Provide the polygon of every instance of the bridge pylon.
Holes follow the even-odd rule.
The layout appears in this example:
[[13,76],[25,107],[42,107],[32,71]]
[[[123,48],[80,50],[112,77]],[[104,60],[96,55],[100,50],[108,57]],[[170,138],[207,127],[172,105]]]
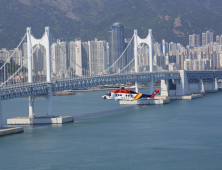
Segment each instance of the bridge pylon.
[[[137,49],[139,45],[143,43],[148,45],[149,49],[149,69],[152,74],[153,70],[153,46],[152,33],[152,29],[150,29],[149,28],[148,35],[145,39],[141,39],[137,34],[137,30],[134,30],[134,50],[135,66],[135,72],[139,72],[138,63],[138,57],[137,52],[138,54],[138,49]],[[150,92],[151,94],[154,90],[153,89],[153,76],[150,81]],[[136,92],[138,92],[138,88],[137,86],[138,82],[135,82],[136,88]]]
[[[45,47],[46,51],[46,66],[47,74],[46,74],[48,86],[48,94],[46,98],[47,100],[47,108],[48,106],[47,112],[47,116],[49,117],[53,117],[52,112],[52,94],[51,75],[51,54],[50,45],[50,29],[49,27],[45,27],[45,32],[41,39],[37,39],[32,36],[30,27],[27,27],[27,46],[28,64],[28,81],[29,83],[33,83],[33,79],[32,70],[33,70],[32,65],[32,48],[36,45],[40,44]],[[31,96],[33,95],[29,96],[29,116],[30,118],[34,118],[35,117],[34,110],[34,101],[37,96]]]

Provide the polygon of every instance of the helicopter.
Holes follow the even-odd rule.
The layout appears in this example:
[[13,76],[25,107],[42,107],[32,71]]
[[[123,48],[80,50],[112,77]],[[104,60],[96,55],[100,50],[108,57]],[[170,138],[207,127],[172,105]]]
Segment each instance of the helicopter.
[[102,96],[103,99],[108,99],[121,100],[125,100],[132,101],[137,100],[143,98],[154,98],[155,96],[159,91],[159,89],[157,89],[150,95],[145,94],[141,93],[138,93],[131,90],[119,89],[121,90],[114,90],[107,93],[107,94]]

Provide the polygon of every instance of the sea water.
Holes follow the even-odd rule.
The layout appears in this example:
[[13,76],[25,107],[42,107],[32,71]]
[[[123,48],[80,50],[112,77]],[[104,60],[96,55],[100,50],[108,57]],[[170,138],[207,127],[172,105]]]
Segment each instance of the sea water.
[[[112,170],[116,169],[127,170],[131,169],[140,170],[144,169],[159,170],[206,170],[222,169],[222,93],[208,94],[202,98],[191,100],[172,100],[169,104],[163,105],[135,106],[120,106],[118,102],[113,100],[103,100],[101,96],[108,91],[90,91],[88,92],[76,92],[76,95],[68,96],[59,96],[53,97],[53,115],[74,116],[76,122],[59,125],[46,125],[24,126],[24,133],[12,135],[4,136],[0,138],[0,170],[13,170],[17,169],[26,170],[71,169],[86,170],[90,169],[101,170]],[[6,126],[6,119],[23,116],[28,116],[28,98],[20,98],[2,102],[4,125]],[[35,112],[36,116],[44,116],[47,111],[45,98],[37,98],[35,102]],[[149,93],[149,89],[139,89],[144,93]],[[196,84],[192,89],[197,90]]]

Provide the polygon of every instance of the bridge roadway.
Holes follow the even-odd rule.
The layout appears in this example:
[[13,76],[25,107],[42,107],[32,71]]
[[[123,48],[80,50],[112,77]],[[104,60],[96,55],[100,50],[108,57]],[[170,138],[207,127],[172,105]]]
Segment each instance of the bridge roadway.
[[[153,76],[153,80],[180,79],[180,73],[177,71],[160,71],[156,72],[151,72],[153,73],[148,72],[130,73],[116,74],[96,76],[86,77],[82,78],[62,79],[52,80],[51,84],[46,82],[38,83],[29,83],[18,85],[9,86],[1,88],[1,100],[5,100],[10,99],[30,96],[33,95],[41,95],[48,94],[50,86],[52,83],[52,92],[82,88],[92,87],[101,85],[114,84],[124,83],[131,82],[149,82]],[[222,71],[187,71],[186,73],[188,79],[197,79],[199,80],[207,78],[214,80],[216,78],[222,78]]]
[[189,79],[195,79],[199,80],[206,79],[210,79],[215,80],[213,79],[217,78],[221,79],[222,77],[222,71],[186,71],[187,77]]
[[16,98],[25,97],[33,95],[41,95],[48,94],[50,86],[50,84],[52,84],[52,92],[82,88],[92,87],[101,85],[114,84],[124,83],[131,82],[149,82],[153,76],[153,80],[170,79],[180,79],[180,75],[178,71],[162,71],[160,72],[151,72],[153,73],[147,72],[133,73],[117,74],[94,76],[81,78],[63,79],[52,80],[52,82],[50,83],[45,82],[39,83],[29,83],[18,85],[9,86],[2,88],[1,89],[1,100],[6,100]]

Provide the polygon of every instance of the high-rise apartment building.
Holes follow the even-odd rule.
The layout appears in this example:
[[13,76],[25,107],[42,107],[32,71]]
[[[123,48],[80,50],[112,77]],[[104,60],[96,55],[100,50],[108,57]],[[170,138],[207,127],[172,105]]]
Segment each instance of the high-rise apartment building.
[[207,33],[202,33],[202,45],[206,45],[210,43],[213,43],[213,32],[207,31],[205,32]]
[[6,48],[2,48],[0,51],[0,60],[2,61],[6,61],[8,57],[7,55],[7,51],[8,52]]
[[100,41],[96,39],[94,40],[96,41],[90,41],[88,42],[89,46],[89,52],[90,50],[89,57],[89,65],[90,75],[94,75],[103,74],[103,73],[107,68],[108,59],[107,42],[105,41]]
[[68,55],[68,48],[67,50],[68,45],[67,42],[62,41],[58,40],[57,39],[57,43],[53,43],[51,47],[51,54],[53,59],[52,62],[52,69],[53,73],[57,74],[57,76],[62,78],[61,76],[68,68],[68,58],[67,53]]
[[75,73],[76,71],[76,63],[75,65],[76,61],[76,51],[75,53],[76,46],[75,41],[70,41],[68,44],[68,57],[69,59],[68,66],[70,69],[71,70]]
[[[130,39],[128,38],[126,39],[125,40],[125,47],[129,46],[128,47],[126,50],[126,62],[127,64],[131,62],[131,61],[134,57],[134,42],[132,41],[129,45]],[[130,67],[126,68],[125,72],[126,71],[130,71]]]
[[162,53],[161,46],[162,45],[157,42],[155,42],[154,45],[154,52],[158,54]]
[[22,51],[18,49],[17,50],[15,49],[13,50],[9,50],[7,53],[7,57],[8,59],[11,55],[10,63],[16,64],[17,65],[21,65],[22,61]]
[[8,79],[8,63],[4,64],[6,63],[4,61],[0,61],[0,67],[1,67],[5,64],[5,65],[0,71],[0,84],[6,80]]
[[78,76],[84,76],[89,75],[89,47],[88,42],[82,42],[80,38],[76,38],[75,41],[70,41],[68,45],[68,63],[69,71],[70,71]]
[[170,43],[169,44],[169,53],[177,50],[177,44],[172,42]]
[[[119,22],[117,22],[112,25],[109,31],[109,47],[110,51],[109,58],[109,62],[110,66],[120,57],[125,48],[124,37],[124,30],[123,25]],[[124,55],[120,60],[115,67],[111,68],[110,72],[117,72],[117,71],[122,69],[126,64],[126,58]]]
[[217,44],[222,45],[222,35],[217,35],[216,38],[216,42]]
[[36,73],[39,72],[46,72],[46,52],[45,48],[41,45],[37,45],[35,52],[33,53],[33,57],[32,61],[33,69]]
[[163,54],[165,54],[169,52],[168,47],[169,46],[167,41],[166,43],[164,39],[162,41],[162,50]]
[[88,42],[82,42],[82,68],[84,69],[83,72],[84,75],[89,75],[89,46]]
[[202,45],[206,45],[207,44],[206,41],[206,33],[202,33]]
[[75,39],[75,46],[76,46],[75,50],[76,62],[76,74],[77,76],[81,76],[83,75],[83,71],[82,66],[83,68],[82,59],[82,42],[80,38],[76,38],[78,39]]
[[200,36],[195,34],[191,35],[189,35],[189,46],[191,47],[195,47],[200,46]]
[[27,68],[28,66],[28,62],[25,63],[25,62],[27,59],[28,58],[27,53],[27,43],[26,42],[22,44],[22,64],[26,63],[25,64],[24,66]]
[[147,44],[139,44],[138,49],[138,57],[139,71],[144,71],[149,70],[149,48]]

